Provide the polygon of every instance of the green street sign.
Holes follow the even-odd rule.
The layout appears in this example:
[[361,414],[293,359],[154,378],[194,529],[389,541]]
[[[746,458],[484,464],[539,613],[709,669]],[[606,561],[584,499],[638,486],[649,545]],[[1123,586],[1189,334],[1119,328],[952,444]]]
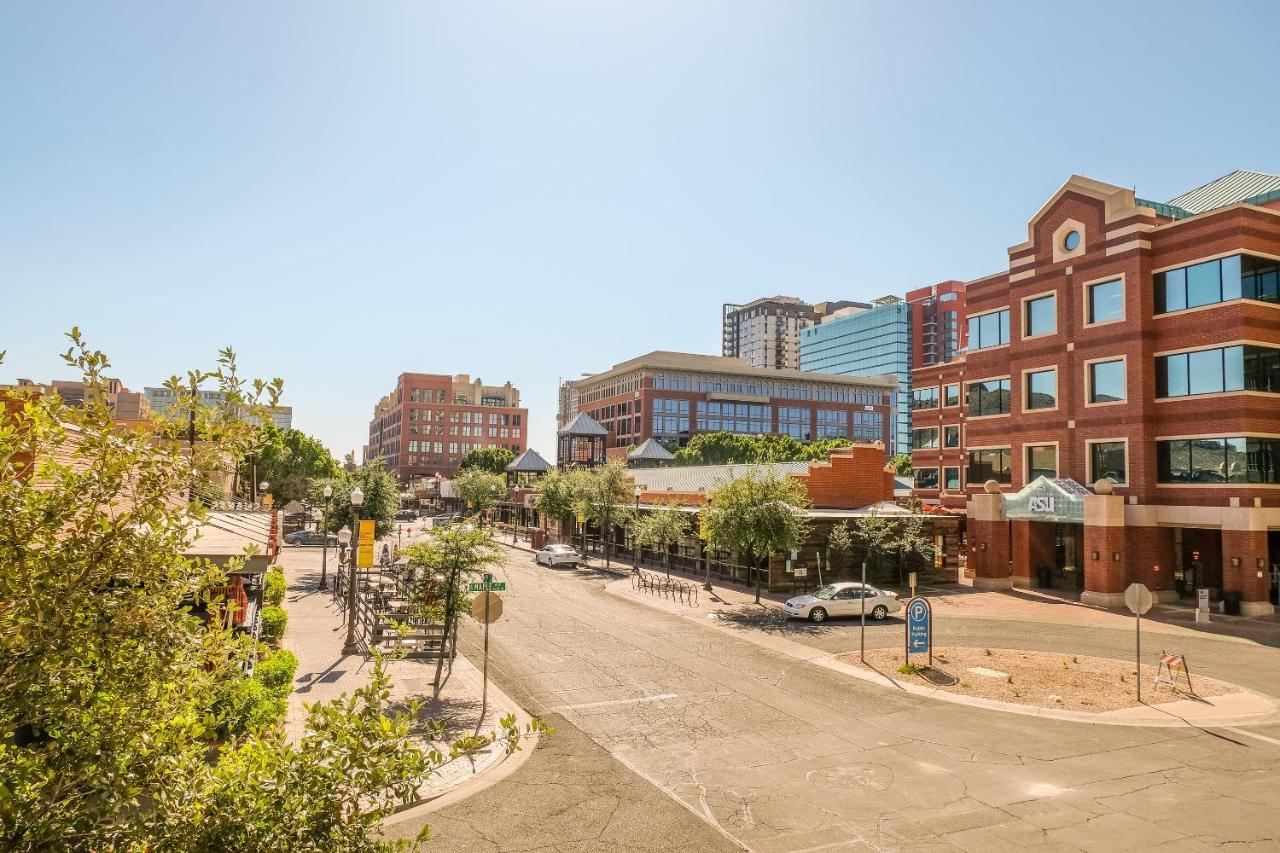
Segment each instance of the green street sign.
[[484,592],[505,591],[506,587],[505,582],[499,582],[485,581],[487,582],[470,583],[468,587],[468,592]]

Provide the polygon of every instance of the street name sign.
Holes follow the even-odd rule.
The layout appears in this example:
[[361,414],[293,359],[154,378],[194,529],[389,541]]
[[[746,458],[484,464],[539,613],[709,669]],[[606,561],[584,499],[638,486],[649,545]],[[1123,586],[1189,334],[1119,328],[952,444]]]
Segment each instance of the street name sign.
[[484,593],[501,591],[505,591],[506,587],[505,582],[494,582],[492,574],[485,573],[481,582],[473,582],[468,585],[468,591],[474,593],[482,592]]

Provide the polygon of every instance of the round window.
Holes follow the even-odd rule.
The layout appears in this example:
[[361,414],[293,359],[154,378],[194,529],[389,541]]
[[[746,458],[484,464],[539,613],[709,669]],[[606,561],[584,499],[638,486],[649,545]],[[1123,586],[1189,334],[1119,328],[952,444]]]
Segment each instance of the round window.
[[1063,245],[1066,251],[1074,251],[1079,247],[1081,238],[1078,231],[1073,230],[1067,233],[1063,241]]

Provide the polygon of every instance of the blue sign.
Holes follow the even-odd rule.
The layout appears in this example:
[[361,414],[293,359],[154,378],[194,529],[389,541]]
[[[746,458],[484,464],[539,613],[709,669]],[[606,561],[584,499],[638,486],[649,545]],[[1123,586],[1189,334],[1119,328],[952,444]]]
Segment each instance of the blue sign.
[[910,600],[907,605],[907,654],[918,653],[922,654],[930,651],[931,629],[930,607],[924,599],[918,597]]

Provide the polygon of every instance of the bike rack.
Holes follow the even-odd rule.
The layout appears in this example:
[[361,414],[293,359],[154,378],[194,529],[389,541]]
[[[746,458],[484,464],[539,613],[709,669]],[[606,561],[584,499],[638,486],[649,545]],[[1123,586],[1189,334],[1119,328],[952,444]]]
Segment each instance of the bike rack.
[[632,579],[632,585],[635,590],[664,597],[691,607],[697,606],[699,586],[693,584],[638,569],[633,572]]

